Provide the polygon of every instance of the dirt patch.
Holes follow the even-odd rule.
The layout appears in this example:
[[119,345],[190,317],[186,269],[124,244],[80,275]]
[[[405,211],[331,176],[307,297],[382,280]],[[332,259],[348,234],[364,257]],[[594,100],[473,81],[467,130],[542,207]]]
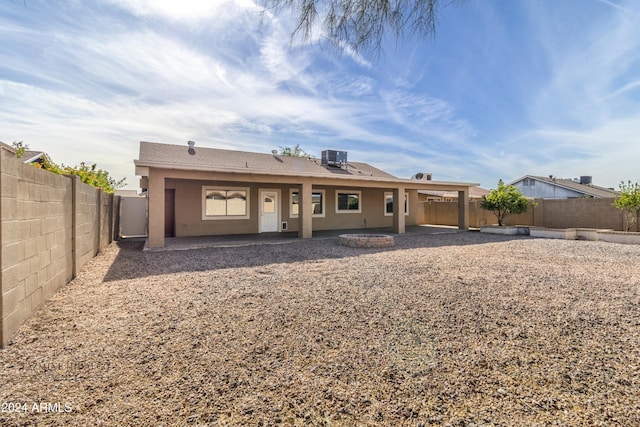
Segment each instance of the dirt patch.
[[640,247],[596,242],[551,240],[466,233],[444,235],[398,236],[395,248],[361,250],[340,246],[336,240],[304,241],[280,245],[154,253],[142,252],[139,244],[113,245],[95,259],[20,329],[10,346],[0,352],[0,402],[26,404],[24,412],[0,412],[1,425],[447,425],[638,425],[640,421]]

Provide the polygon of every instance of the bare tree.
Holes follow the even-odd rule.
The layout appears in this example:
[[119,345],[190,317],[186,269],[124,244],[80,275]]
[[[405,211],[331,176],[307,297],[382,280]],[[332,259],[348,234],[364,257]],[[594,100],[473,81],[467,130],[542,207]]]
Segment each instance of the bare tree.
[[443,7],[456,3],[463,3],[467,0],[262,0],[265,7],[278,12],[289,9],[297,15],[296,26],[291,39],[299,38],[305,41],[309,40],[318,20],[326,33],[327,40],[336,46],[348,46],[357,52],[363,51],[380,52],[385,35],[389,33],[397,40],[407,36],[431,37],[435,34],[438,15]]

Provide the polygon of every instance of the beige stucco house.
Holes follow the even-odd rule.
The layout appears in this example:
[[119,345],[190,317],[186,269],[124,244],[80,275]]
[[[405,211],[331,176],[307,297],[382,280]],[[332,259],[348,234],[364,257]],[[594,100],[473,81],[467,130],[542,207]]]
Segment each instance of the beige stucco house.
[[459,196],[459,228],[464,229],[468,227],[469,188],[479,184],[473,183],[426,181],[401,179],[365,163],[346,161],[346,152],[326,151],[321,158],[291,157],[279,155],[197,147],[191,142],[187,145],[175,145],[141,142],[139,157],[135,162],[137,175],[141,176],[141,186],[148,194],[149,248],[164,247],[166,236],[194,236],[296,231],[301,238],[310,238],[315,230],[358,229],[392,227],[394,233],[404,233],[406,225],[418,225],[423,217],[423,206],[418,200],[418,190],[457,191]]

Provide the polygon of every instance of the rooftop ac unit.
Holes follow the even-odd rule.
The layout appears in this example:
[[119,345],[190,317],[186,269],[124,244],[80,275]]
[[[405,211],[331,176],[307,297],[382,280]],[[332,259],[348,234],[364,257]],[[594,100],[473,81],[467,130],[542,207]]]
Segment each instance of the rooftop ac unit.
[[588,185],[592,184],[592,176],[580,176],[580,184]]
[[418,180],[432,180],[432,174],[430,173],[418,172],[411,177],[411,179]]
[[347,164],[347,151],[327,150],[322,151],[321,161],[322,165],[328,165],[340,167]]

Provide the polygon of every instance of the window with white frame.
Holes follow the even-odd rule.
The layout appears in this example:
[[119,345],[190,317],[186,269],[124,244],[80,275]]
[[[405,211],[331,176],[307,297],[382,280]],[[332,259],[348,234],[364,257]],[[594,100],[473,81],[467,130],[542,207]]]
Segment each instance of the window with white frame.
[[361,213],[361,191],[351,190],[346,191],[336,191],[336,213]]
[[205,186],[202,190],[202,219],[249,219],[249,188],[234,188],[212,187]]
[[[312,192],[312,207],[313,217],[325,217],[325,190],[316,190]],[[299,216],[299,204],[300,200],[298,191],[292,189],[290,192],[290,217],[294,218]]]
[[[388,192],[384,194],[385,196],[385,216],[392,216],[393,214],[393,193],[388,193]],[[408,197],[408,193],[404,193],[404,214],[407,215],[409,214]]]

